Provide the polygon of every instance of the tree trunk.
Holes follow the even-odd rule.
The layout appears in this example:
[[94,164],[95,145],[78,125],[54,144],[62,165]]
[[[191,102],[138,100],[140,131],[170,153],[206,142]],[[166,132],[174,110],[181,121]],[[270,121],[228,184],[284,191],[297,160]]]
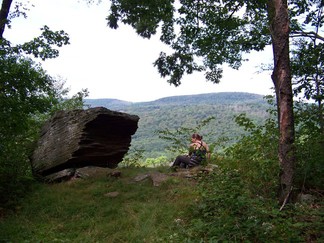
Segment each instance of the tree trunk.
[[278,112],[279,130],[280,134],[278,155],[281,168],[280,179],[280,185],[279,202],[282,203],[288,198],[293,183],[294,167],[295,161],[294,136],[293,97],[291,79],[291,74],[289,54],[289,22],[287,0],[268,0],[268,10],[273,50],[274,62],[274,69],[272,75],[272,79],[275,87],[277,102]]
[[10,9],[10,8],[12,1],[13,0],[3,0],[0,12],[0,39],[2,39],[5,28],[6,25],[8,20],[7,20]]

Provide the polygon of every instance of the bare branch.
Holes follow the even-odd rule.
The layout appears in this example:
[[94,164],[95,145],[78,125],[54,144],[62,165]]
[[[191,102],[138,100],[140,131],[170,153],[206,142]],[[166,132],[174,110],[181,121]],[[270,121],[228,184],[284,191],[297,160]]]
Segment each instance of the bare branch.
[[292,185],[291,187],[285,198],[283,203],[279,210],[279,211],[283,211],[282,210],[287,202],[288,199],[291,192],[293,188]]

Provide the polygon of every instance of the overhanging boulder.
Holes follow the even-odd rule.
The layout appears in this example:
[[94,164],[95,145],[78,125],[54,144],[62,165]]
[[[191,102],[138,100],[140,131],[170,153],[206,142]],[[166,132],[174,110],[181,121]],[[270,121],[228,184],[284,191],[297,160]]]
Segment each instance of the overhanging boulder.
[[131,137],[137,131],[139,117],[135,115],[114,111],[101,107],[84,110],[62,111],[57,112],[42,128],[40,138],[34,151],[31,157],[31,162],[34,175],[41,178],[45,178],[50,175],[67,169],[74,169],[89,166],[95,166],[113,168],[117,167],[118,163],[122,161],[123,157],[130,147]]

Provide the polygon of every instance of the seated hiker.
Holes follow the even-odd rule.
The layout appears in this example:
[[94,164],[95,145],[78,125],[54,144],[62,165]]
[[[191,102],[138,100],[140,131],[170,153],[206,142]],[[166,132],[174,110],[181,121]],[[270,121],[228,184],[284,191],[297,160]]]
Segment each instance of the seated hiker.
[[189,168],[200,165],[203,161],[211,159],[210,158],[210,154],[208,145],[202,140],[202,136],[196,133],[195,132],[192,136],[191,141],[192,141],[189,148],[189,154],[187,155],[181,155],[177,156],[172,166],[172,167]]

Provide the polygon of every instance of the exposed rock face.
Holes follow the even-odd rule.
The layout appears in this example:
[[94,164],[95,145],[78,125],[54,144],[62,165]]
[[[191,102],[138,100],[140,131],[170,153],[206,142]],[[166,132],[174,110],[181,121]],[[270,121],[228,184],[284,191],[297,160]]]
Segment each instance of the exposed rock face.
[[84,110],[62,111],[58,112],[43,126],[37,146],[32,155],[31,160],[33,171],[35,175],[44,178],[53,174],[70,168],[74,169],[86,166],[98,166],[102,167],[115,168],[128,150],[131,142],[131,136],[137,131],[139,116],[109,110],[101,107]]

